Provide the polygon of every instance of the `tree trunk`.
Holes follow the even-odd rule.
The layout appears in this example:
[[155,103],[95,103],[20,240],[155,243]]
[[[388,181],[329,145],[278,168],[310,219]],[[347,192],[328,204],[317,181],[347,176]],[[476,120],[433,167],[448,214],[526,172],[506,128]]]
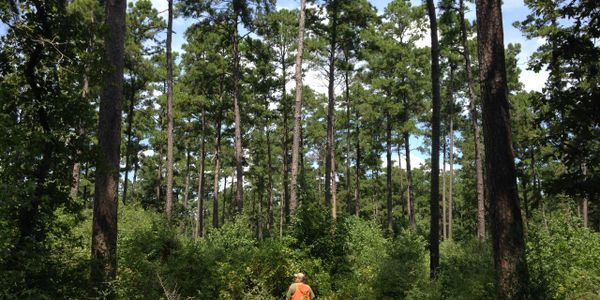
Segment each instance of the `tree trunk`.
[[[348,69],[346,69],[344,78],[345,84],[346,110],[346,168],[345,172],[346,182],[346,191],[347,189],[346,200],[347,212],[352,215],[353,211],[352,204],[351,187],[351,174],[350,167],[351,161],[350,159],[351,145],[350,128],[351,130],[350,117],[351,117],[350,110],[350,102],[349,79],[349,73]],[[346,67],[349,68],[348,58],[349,54],[345,53]]]
[[133,119],[135,100],[135,80],[133,74],[130,73],[131,86],[130,89],[130,96],[127,115],[127,127],[126,131],[127,141],[125,155],[125,171],[123,183],[123,194],[122,198],[123,204],[127,204],[128,184],[128,178],[130,166],[130,162],[132,133]]
[[203,236],[204,228],[204,192],[205,182],[204,178],[205,168],[205,160],[206,156],[205,145],[205,118],[204,109],[203,109],[200,117],[201,125],[201,142],[199,163],[198,172],[198,190],[197,213],[197,218],[196,229],[194,237],[197,238]]
[[[225,222],[226,207],[227,197],[227,187],[228,177],[226,174],[224,178],[224,182],[223,197],[222,206],[221,211],[222,209],[221,222],[221,226],[223,226]],[[229,185],[233,185],[233,181],[232,183]]]
[[186,172],[184,186],[184,195],[183,204],[186,211],[186,213],[189,208],[189,198],[190,178],[190,154],[189,150],[186,150]]
[[167,218],[170,218],[172,214],[173,202],[173,168],[174,164],[173,149],[173,128],[174,124],[173,119],[173,70],[172,47],[172,33],[173,11],[173,0],[168,0],[168,14],[166,50],[167,78],[167,119],[168,124],[167,131],[167,177],[166,198],[165,211]]
[[361,208],[360,197],[361,196],[360,189],[361,165],[360,167],[361,159],[360,134],[359,118],[358,109],[355,110],[356,134],[356,158],[355,173],[356,173],[355,177],[354,208],[354,212],[357,217],[359,217]]
[[430,278],[436,278],[439,262],[439,164],[440,112],[439,54],[439,48],[437,32],[437,22],[434,0],[427,0],[427,5],[431,31],[431,53],[432,67],[431,71],[432,87],[432,122],[431,175],[430,206],[430,212],[431,216],[430,223],[430,237],[429,241],[430,259]]
[[523,235],[523,227],[518,199],[510,122],[510,113],[504,51],[501,6],[501,0],[476,0],[476,10],[478,29],[478,47],[483,115],[483,119],[488,198],[490,202],[491,228],[496,276],[497,299],[528,299],[528,272],[525,255],[525,245]]
[[444,137],[443,151],[442,178],[442,236],[444,240],[448,238],[447,231],[447,220],[446,197],[446,149],[447,145]]
[[290,193],[290,215],[294,216],[298,205],[297,188],[298,164],[301,149],[300,148],[300,135],[302,111],[302,94],[303,90],[302,73],[302,66],[304,46],[306,0],[301,0],[301,5],[299,15],[299,22],[298,45],[295,64],[295,72],[296,90],[294,112],[294,125],[293,134],[292,157]]
[[272,176],[273,172],[272,161],[272,156],[270,134],[269,126],[267,126],[265,130],[266,131],[266,135],[268,167],[268,186],[269,184],[268,191],[268,213],[267,232],[268,236],[272,236],[273,225],[274,221],[273,201],[274,199],[273,184],[273,180]]
[[387,162],[386,171],[386,200],[387,206],[387,228],[390,233],[393,233],[393,212],[392,189],[392,125],[389,113],[386,113],[386,164]]
[[335,189],[331,187],[334,180],[335,182],[335,174],[333,169],[335,164],[334,157],[335,148],[334,133],[335,92],[335,56],[337,45],[337,12],[338,0],[330,0],[331,14],[330,36],[329,55],[329,68],[328,75],[329,79],[328,90],[327,126],[326,158],[325,183],[325,202],[330,206],[333,218],[334,212],[335,201],[334,197]]
[[289,176],[290,171],[289,138],[288,115],[288,108],[286,87],[287,77],[286,79],[287,69],[287,65],[285,62],[285,53],[283,53],[281,58],[282,74],[282,96],[281,101],[283,121],[283,172],[283,202],[285,207],[284,212],[285,216],[284,221],[289,223],[290,209],[290,180]]
[[123,75],[125,30],[126,0],[107,0],[105,3],[106,23],[104,50],[105,54],[105,61],[109,66],[104,74],[102,91],[100,101],[98,132],[98,140],[100,152],[97,163],[96,174],[92,229],[91,262],[91,272],[92,296],[97,298],[101,295],[109,299],[115,299],[116,295],[110,284],[115,280],[117,268],[117,229],[118,187],[120,152],[122,107],[123,97]]
[[471,123],[474,133],[474,139],[476,167],[476,178],[478,211],[477,216],[478,223],[477,228],[477,235],[480,240],[485,239],[485,204],[484,189],[483,166],[483,162],[481,152],[481,139],[480,128],[478,124],[478,114],[476,104],[476,94],[475,94],[470,55],[470,49],[468,45],[466,25],[464,15],[464,0],[460,0],[460,12],[459,14],[461,26],[461,36],[467,81],[469,93],[469,108],[471,116]]
[[453,176],[454,154],[454,97],[453,99],[454,91],[453,87],[454,75],[454,64],[450,64],[450,78],[449,89],[450,108],[449,135],[449,140],[450,144],[449,153],[449,167],[448,190],[448,239],[451,240],[453,239]]
[[[582,200],[582,208],[583,224],[585,228],[588,228],[588,221],[589,217],[588,210],[588,203],[587,192],[585,192],[585,194]],[[585,181],[586,179],[587,181],[587,168],[586,163],[582,164],[582,173]]]
[[[219,224],[218,215],[218,202],[219,184],[220,162],[220,157],[221,137],[222,115],[222,110],[217,117],[216,127],[215,148],[215,154],[214,158],[215,162],[214,170],[213,195],[213,217],[212,224],[214,228],[218,228]],[[239,205],[235,207],[239,209]]]
[[405,156],[406,164],[407,179],[408,199],[409,220],[410,228],[414,231],[416,231],[416,223],[414,201],[415,201],[414,194],[413,178],[412,173],[410,158],[410,143],[409,141],[410,137],[410,133],[407,131],[404,132],[405,147],[406,157]]
[[[239,105],[240,91],[240,56],[239,52],[238,29],[237,31],[239,11],[234,11],[234,19],[232,23],[232,32],[233,54],[234,63],[233,70],[234,92],[233,90],[234,110],[235,134],[235,148],[236,170],[236,194],[235,199],[236,213],[241,213],[243,210],[243,156],[240,109]],[[216,221],[218,225],[218,218]]]
[[161,188],[162,174],[162,170],[163,150],[163,146],[161,142],[159,142],[158,164],[157,177],[156,195],[157,199],[157,203],[160,203]]

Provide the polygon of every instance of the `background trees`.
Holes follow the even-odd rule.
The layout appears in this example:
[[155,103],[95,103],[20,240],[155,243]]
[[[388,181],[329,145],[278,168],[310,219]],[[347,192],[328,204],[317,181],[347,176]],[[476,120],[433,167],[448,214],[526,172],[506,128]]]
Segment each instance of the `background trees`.
[[[0,278],[0,297],[84,298],[95,286],[108,296],[161,298],[164,294],[203,298],[280,298],[288,284],[289,274],[304,271],[318,295],[325,299],[442,298],[484,299],[531,291],[531,298],[584,298],[597,292],[600,265],[592,252],[599,248],[597,174],[597,44],[597,10],[588,2],[559,3],[528,0],[531,16],[516,25],[530,38],[539,38],[541,45],[527,66],[533,70],[548,70],[550,77],[544,90],[528,91],[521,68],[529,45],[499,43],[498,14],[475,23],[469,17],[469,2],[446,0],[426,6],[402,0],[382,4],[357,1],[305,2],[304,30],[298,20],[299,11],[277,8],[273,2],[235,1],[174,1],[171,64],[165,61],[168,11],[141,0],[128,6],[121,50],[106,36],[107,16],[97,2],[85,0],[45,3],[22,0],[0,4],[0,197],[0,266],[7,275]],[[90,236],[98,237],[105,228],[105,239],[94,238],[95,257],[106,256],[105,267],[94,263],[94,285],[89,283]],[[505,275],[522,267],[527,259],[530,281],[507,284]],[[107,78],[119,70],[102,58],[107,50],[122,54],[123,75]],[[487,74],[487,70],[496,70],[501,86],[491,85],[487,75],[475,81],[473,73]],[[521,267],[494,270],[511,254]],[[109,171],[100,159],[110,140],[112,157]],[[121,122],[99,122],[108,109],[116,117],[124,112]],[[114,80],[122,82],[122,91],[104,93]],[[165,218],[167,198],[171,198],[170,221]],[[498,102],[503,119],[492,121]],[[92,198],[105,192],[108,203]],[[428,278],[430,261],[437,277]],[[437,194],[435,175],[439,170],[440,190]],[[297,41],[304,34],[306,52]],[[438,19],[438,31],[427,22]],[[439,67],[431,63],[439,51]],[[439,77],[439,91],[430,75]],[[123,100],[107,106],[105,99]],[[439,36],[439,48],[429,40]],[[116,207],[119,198],[124,202],[117,214]],[[479,138],[486,135],[485,151]],[[293,63],[301,55],[305,63]],[[484,129],[479,116],[486,116]],[[504,202],[512,209],[498,208]]]

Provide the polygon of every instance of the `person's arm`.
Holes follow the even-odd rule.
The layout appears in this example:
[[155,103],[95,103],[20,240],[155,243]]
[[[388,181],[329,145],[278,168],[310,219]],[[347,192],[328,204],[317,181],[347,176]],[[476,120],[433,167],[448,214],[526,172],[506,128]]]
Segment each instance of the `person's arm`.
[[310,299],[312,300],[316,298],[316,297],[312,289],[312,288],[309,287]]
[[295,289],[296,285],[295,284],[291,284],[287,292],[286,296],[286,300],[290,300],[292,296],[295,292]]

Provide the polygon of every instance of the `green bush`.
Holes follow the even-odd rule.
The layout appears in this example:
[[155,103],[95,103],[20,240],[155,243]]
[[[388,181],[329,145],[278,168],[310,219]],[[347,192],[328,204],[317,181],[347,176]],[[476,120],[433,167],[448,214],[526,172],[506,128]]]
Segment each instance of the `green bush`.
[[535,299],[600,299],[600,248],[600,234],[584,228],[578,220],[571,219],[562,211],[551,215],[546,219],[533,224],[529,227],[527,247],[527,256],[530,273],[532,292]]
[[473,238],[463,242],[458,242],[446,241],[441,244],[441,255],[440,270],[438,276],[438,281],[443,288],[442,292],[446,299],[494,299],[495,288],[494,283],[494,270],[493,257],[491,246],[487,243],[482,243]]
[[427,282],[428,271],[426,259],[426,243],[422,237],[409,230],[405,230],[395,239],[388,244],[387,255],[380,259],[380,269],[376,281],[375,292],[378,299],[406,299],[410,291],[414,288],[418,288],[419,283]]

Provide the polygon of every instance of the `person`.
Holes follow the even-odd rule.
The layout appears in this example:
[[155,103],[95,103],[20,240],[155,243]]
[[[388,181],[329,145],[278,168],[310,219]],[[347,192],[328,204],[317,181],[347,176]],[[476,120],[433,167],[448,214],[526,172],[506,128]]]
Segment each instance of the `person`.
[[302,273],[295,273],[294,276],[294,283],[291,284],[286,295],[286,300],[310,300],[315,299],[315,295],[309,285],[305,284],[305,275]]

